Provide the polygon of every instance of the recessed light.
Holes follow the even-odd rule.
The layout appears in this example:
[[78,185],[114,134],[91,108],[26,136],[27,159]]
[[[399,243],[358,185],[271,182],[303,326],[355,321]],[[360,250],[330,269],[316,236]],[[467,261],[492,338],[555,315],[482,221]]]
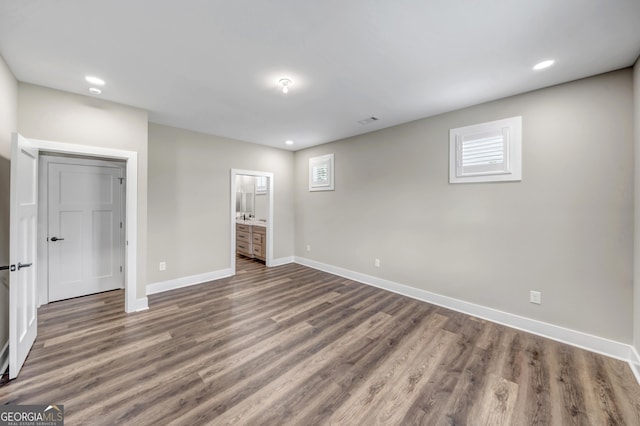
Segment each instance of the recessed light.
[[85,79],[88,82],[92,84],[98,85],[102,85],[101,86],[105,84],[105,82],[103,79],[93,76],[86,76]]
[[546,60],[536,64],[533,68],[533,70],[541,70],[549,67],[553,65],[556,62],[553,60]]
[[102,93],[102,90],[101,90],[97,88],[91,87],[90,89],[89,87],[89,92],[93,94],[98,95]]
[[295,143],[291,140],[288,140],[284,142],[286,143],[284,144],[288,145],[292,145]]

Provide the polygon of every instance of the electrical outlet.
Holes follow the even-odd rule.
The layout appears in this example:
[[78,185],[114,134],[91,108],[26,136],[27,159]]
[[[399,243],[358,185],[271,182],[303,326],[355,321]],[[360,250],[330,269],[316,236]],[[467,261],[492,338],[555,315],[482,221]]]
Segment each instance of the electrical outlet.
[[309,252],[311,251],[311,246],[309,245],[306,246],[306,251]]
[[380,267],[380,259],[376,258],[374,262],[374,266],[378,268]]
[[159,265],[159,270],[161,271],[165,271],[166,269],[166,262],[160,262]]
[[541,292],[537,291],[530,291],[530,302],[536,304],[541,304]]

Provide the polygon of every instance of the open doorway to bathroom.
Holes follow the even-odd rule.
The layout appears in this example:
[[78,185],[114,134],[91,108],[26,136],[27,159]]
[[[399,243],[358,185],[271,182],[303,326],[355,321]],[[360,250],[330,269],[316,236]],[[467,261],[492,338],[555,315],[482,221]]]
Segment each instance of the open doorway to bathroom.
[[230,217],[231,239],[231,250],[230,254],[232,275],[235,275],[237,261],[245,263],[250,262],[262,263],[268,267],[273,266],[273,173],[267,172],[231,169],[231,205]]

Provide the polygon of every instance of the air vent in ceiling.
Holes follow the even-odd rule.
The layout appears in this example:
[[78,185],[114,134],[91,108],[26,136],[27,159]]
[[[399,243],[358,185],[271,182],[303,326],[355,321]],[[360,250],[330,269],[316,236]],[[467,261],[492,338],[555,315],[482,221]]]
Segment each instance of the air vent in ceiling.
[[357,121],[362,125],[366,125],[379,120],[379,118],[374,116],[372,116],[362,120]]

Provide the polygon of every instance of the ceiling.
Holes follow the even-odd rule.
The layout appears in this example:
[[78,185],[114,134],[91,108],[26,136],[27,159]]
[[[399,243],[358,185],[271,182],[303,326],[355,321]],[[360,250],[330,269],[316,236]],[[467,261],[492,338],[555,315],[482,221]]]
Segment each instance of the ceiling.
[[[540,0],[532,1],[482,0],[266,0],[100,0],[1,0],[0,5],[0,52],[18,80],[89,96],[89,86],[84,75],[97,75],[106,81],[101,98],[145,109],[153,122],[286,149],[296,150],[468,106],[633,65],[640,52],[640,0]],[[557,61],[552,68],[533,72],[532,65],[550,57]],[[283,94],[277,82],[284,76],[294,81],[288,94]],[[373,115],[380,120],[364,125],[357,122]],[[293,146],[284,146],[287,139],[295,141]]]

